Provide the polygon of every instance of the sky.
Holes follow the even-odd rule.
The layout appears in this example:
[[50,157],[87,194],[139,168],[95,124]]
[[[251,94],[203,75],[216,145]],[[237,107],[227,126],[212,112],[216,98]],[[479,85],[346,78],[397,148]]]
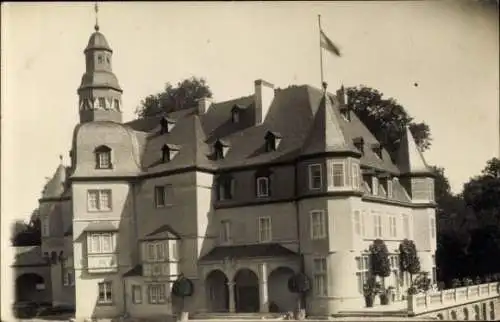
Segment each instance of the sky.
[[[166,82],[176,83],[190,76],[205,77],[213,92],[215,100],[220,101],[252,94],[254,80],[263,79],[281,88],[294,84],[309,84],[320,87],[318,13],[321,17],[323,30],[342,51],[342,58],[324,55],[324,75],[332,91],[342,84],[349,86],[366,85],[380,90],[388,97],[394,97],[416,121],[425,121],[430,127],[433,139],[431,149],[424,154],[428,164],[444,167],[454,192],[458,192],[470,177],[479,174],[488,159],[499,155],[499,66],[498,19],[495,12],[475,5],[473,1],[325,2],[104,2],[99,5],[99,26],[113,50],[113,69],[123,89],[124,121],[133,120],[135,109],[144,97],[162,90]],[[27,218],[36,207],[43,187],[60,162],[59,154],[68,165],[73,129],[78,122],[77,89],[85,68],[83,51],[96,23],[93,3],[7,3],[2,4],[2,174],[2,218]]]

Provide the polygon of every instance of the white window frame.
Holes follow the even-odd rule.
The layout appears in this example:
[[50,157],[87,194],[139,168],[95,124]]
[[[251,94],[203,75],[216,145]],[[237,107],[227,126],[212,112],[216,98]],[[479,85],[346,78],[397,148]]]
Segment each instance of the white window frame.
[[137,284],[133,284],[135,285],[131,285],[132,303],[135,304],[142,304],[143,299],[142,298],[143,294],[142,290],[142,286]]
[[229,220],[222,220],[221,223],[220,237],[220,241],[222,244],[226,244],[231,243],[232,239],[231,232],[231,221]]
[[325,211],[323,210],[311,210],[310,213],[310,235],[312,240],[318,240],[323,239],[327,237],[327,224],[326,220]]
[[327,276],[328,269],[328,263],[326,257],[317,257],[312,259],[313,279],[313,292],[316,297],[324,297],[328,296],[328,274]]
[[389,218],[390,237],[394,238],[397,237],[397,219],[395,215],[390,215]]
[[[269,197],[269,178],[267,177],[261,176],[263,177],[257,177],[256,179],[257,193],[257,197],[261,198],[265,197]],[[261,184],[261,182],[264,182],[264,186],[265,188],[263,191]]]
[[166,262],[168,257],[168,247],[167,242],[169,241],[163,240],[162,241],[148,242],[145,243],[145,252],[146,252],[145,256],[146,262],[154,263],[159,262]]
[[[269,216],[261,216],[263,217],[259,217],[258,221],[259,233],[259,242],[264,243],[273,241],[272,240],[272,224],[271,217]],[[268,222],[267,227],[263,227],[265,222]]]
[[[322,188],[323,184],[323,174],[322,165],[318,163],[314,163],[316,164],[309,164],[308,167],[309,186],[309,190],[319,190]],[[315,179],[319,178],[319,185],[317,186],[313,185],[316,183]],[[320,173],[315,175],[316,171]]]
[[98,103],[99,109],[107,109],[107,105],[106,98],[102,97],[99,97],[98,99]]
[[[107,212],[112,211],[112,193],[111,189],[91,189],[87,190],[87,207],[89,212]],[[103,196],[107,194],[108,195],[107,199],[108,197],[107,205],[105,205]],[[91,201],[91,196],[95,194],[95,206]]]
[[41,216],[41,235],[42,237],[46,237],[50,236],[50,220],[48,215],[43,215],[45,216]]
[[355,210],[353,214],[353,219],[354,231],[357,236],[362,236],[363,231],[362,226],[362,215],[360,211],[359,210]]
[[393,198],[393,183],[392,179],[388,178],[387,181],[387,194],[388,198]]
[[[158,208],[164,208],[167,204],[166,200],[167,198],[167,190],[165,185],[161,185],[159,186],[155,186],[154,189],[154,197],[155,207]],[[160,201],[163,201],[163,203],[160,203]],[[162,199],[159,198],[161,195]]]
[[100,151],[96,152],[97,158],[97,168],[100,169],[110,169],[112,164],[111,155],[111,151],[109,150],[105,150],[107,151]]
[[378,195],[379,187],[379,181],[377,177],[376,176],[372,176],[372,193],[375,197],[376,196]]
[[382,217],[380,213],[372,213],[374,232],[374,237],[377,238],[381,238],[383,234],[382,223]]
[[[104,281],[106,282],[102,282],[98,283],[98,304],[112,304],[113,302],[113,293],[112,282],[110,281]],[[100,293],[101,295],[101,287],[103,296],[101,299]]]
[[170,240],[168,241],[169,247],[168,254],[167,254],[170,261],[179,261],[179,245],[180,241],[178,240]]
[[162,304],[166,303],[166,285],[164,284],[149,284],[148,287],[148,300],[149,304]]
[[360,167],[358,163],[353,163],[351,167],[352,175],[352,183],[353,189],[358,190],[360,190],[361,185],[360,182],[361,182],[360,177]]
[[[341,161],[335,160],[331,162],[332,180],[332,187],[335,188],[342,188],[346,187],[346,165],[345,161]],[[336,175],[336,166],[338,166],[340,165],[342,169],[341,172],[341,177],[337,176]],[[341,184],[336,183],[336,179],[338,179],[341,178]]]
[[88,254],[110,254],[114,253],[115,245],[115,239],[116,233],[110,232],[92,232],[87,234],[87,248]]
[[356,269],[357,282],[358,292],[363,295],[363,287],[365,283],[367,283],[370,277],[370,272],[369,255],[363,255],[355,258],[356,262]]

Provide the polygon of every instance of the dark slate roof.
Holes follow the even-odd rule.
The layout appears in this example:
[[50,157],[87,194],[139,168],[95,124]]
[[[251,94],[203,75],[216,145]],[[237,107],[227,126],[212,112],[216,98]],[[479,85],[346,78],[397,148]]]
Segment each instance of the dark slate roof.
[[151,232],[151,233],[145,235],[141,240],[158,240],[173,239],[177,239],[177,240],[181,238],[179,234],[169,225],[165,224]]
[[215,261],[222,260],[226,258],[244,258],[267,257],[293,256],[297,255],[297,253],[276,243],[271,243],[269,244],[256,244],[250,245],[228,246],[222,246],[213,248],[209,253],[204,256],[201,260],[208,261]]
[[142,265],[138,264],[140,265],[137,265],[130,270],[123,274],[123,277],[127,277],[142,276],[143,272],[142,269]]

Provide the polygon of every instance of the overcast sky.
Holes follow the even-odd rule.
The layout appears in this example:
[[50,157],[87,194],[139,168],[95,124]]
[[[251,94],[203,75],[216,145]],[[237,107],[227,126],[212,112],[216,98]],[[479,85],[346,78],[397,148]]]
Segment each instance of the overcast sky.
[[[324,32],[342,49],[343,57],[325,56],[325,77],[332,91],[342,83],[349,86],[362,84],[376,88],[400,102],[417,121],[423,120],[430,126],[433,140],[431,149],[424,154],[428,163],[443,166],[456,193],[471,176],[478,174],[487,160],[499,154],[499,69],[498,22],[495,12],[453,1],[350,2],[262,2],[167,3],[113,2],[100,4],[99,19],[101,30],[114,50],[113,68],[123,89],[124,119],[131,120],[141,99],[162,89],[166,82],[174,83],[190,76],[206,77],[217,101],[253,94],[253,80],[261,78],[283,88],[291,84],[311,84],[319,87],[320,81],[317,14],[321,14]],[[2,3],[2,216],[26,218],[36,206],[46,178],[52,175],[59,162],[59,154],[68,163],[72,131],[78,121],[77,88],[84,70],[84,50],[95,23],[93,3]]]

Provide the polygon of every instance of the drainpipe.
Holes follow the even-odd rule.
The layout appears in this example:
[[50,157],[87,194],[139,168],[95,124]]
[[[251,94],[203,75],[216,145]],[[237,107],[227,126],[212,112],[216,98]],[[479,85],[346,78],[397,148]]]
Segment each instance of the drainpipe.
[[[301,226],[300,223],[299,200],[300,201],[299,197],[298,180],[298,159],[294,166],[295,185],[294,186],[295,201],[296,219],[297,228],[298,246],[298,250],[300,258],[300,272],[305,275],[305,266],[304,257],[301,250],[300,229]],[[301,295],[300,293],[301,299],[301,306],[302,306],[306,307],[305,298],[302,293]]]
[[122,278],[123,288],[123,304],[124,302],[123,309],[123,317],[127,316],[127,307],[126,286],[126,282],[125,278]]

